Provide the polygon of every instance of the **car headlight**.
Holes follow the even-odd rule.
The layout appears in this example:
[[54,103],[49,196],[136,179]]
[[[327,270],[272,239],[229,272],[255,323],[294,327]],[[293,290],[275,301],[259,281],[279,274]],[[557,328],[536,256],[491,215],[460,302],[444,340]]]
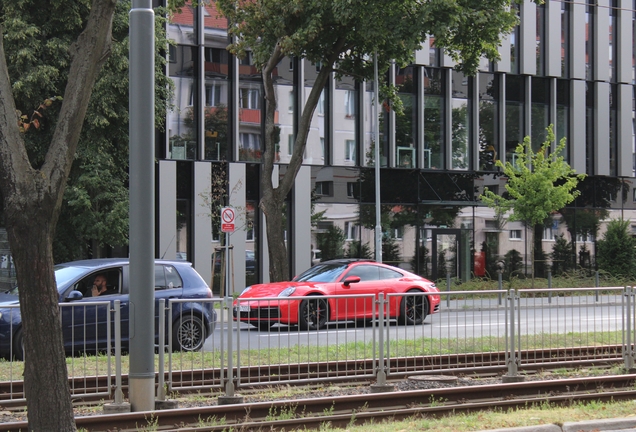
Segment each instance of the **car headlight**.
[[253,287],[249,286],[247,287],[242,291],[240,295],[242,295],[249,291],[249,290]]
[[279,293],[278,297],[288,297],[294,293],[296,288],[294,287],[290,287],[283,290],[283,291]]

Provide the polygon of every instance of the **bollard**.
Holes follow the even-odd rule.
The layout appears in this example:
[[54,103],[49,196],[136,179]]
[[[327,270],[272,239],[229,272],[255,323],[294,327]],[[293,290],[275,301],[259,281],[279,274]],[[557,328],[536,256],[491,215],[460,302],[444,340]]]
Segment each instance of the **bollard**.
[[623,315],[626,322],[623,323],[625,330],[623,345],[623,353],[625,369],[628,373],[634,373],[634,346],[632,342],[632,312],[634,292],[633,287],[627,286],[624,293],[625,301],[624,303],[625,307],[625,314]]
[[165,299],[159,299],[158,324],[158,385],[156,399],[159,401],[165,401],[166,397],[165,382],[165,368],[164,364],[165,348]]
[[[384,339],[385,332],[388,325],[388,320],[385,314],[385,302],[384,293],[379,293],[378,297],[379,309],[379,315],[378,319],[379,327],[379,337],[378,341],[379,347],[378,365],[377,374],[377,379],[376,383],[371,385],[371,392],[374,393],[389,392],[395,390],[394,386],[386,383],[386,374],[387,362],[385,350]],[[404,297],[401,301],[405,301]]]
[[[224,300],[223,308],[221,313],[227,317],[227,375],[224,380],[225,386],[225,394],[218,397],[218,404],[222,405],[239,404],[244,402],[243,396],[235,393],[235,379],[237,379],[240,372],[240,350],[237,348],[237,376],[234,376],[233,354],[234,350],[233,339],[233,334],[234,330],[232,325],[233,323],[232,314],[234,298],[226,296]],[[240,320],[236,319],[237,337],[237,347],[240,346]],[[221,317],[221,324],[224,320],[224,317]]]
[[508,374],[502,377],[502,382],[504,383],[519,382],[524,381],[524,377],[518,375],[518,363],[517,350],[515,338],[516,337],[515,333],[515,301],[518,297],[515,290],[513,289],[509,291],[508,298],[510,305],[509,317],[510,319],[510,331],[507,335],[507,337],[510,341],[506,348],[507,349],[506,358],[508,369]]

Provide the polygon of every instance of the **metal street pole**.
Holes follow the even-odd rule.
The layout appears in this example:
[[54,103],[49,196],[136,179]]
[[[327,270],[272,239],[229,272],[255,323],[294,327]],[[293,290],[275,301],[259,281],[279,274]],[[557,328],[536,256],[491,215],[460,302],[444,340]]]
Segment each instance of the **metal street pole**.
[[381,220],[380,197],[380,152],[379,129],[379,84],[378,69],[377,50],[374,54],[374,78],[375,82],[374,89],[374,104],[375,126],[374,136],[375,144],[375,152],[374,156],[375,162],[374,166],[375,170],[375,218],[376,222],[375,229],[375,260],[378,262],[382,262],[382,239]]
[[155,153],[154,144],[155,127],[154,122],[154,48],[154,12],[152,8],[151,0],[133,0],[129,15],[130,21],[129,33],[130,37],[129,64],[129,133],[130,168],[129,173],[130,207],[129,238],[130,261],[129,352],[130,356],[129,379],[129,397],[132,411],[151,411],[155,409],[154,335],[154,246],[155,225],[154,221],[155,195],[154,160]]

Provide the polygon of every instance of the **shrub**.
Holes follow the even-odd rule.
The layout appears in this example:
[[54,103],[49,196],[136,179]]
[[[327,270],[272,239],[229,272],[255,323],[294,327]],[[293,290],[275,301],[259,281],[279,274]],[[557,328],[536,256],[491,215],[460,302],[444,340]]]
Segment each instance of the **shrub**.
[[609,222],[607,229],[602,239],[597,241],[596,254],[598,269],[606,271],[615,276],[622,276],[629,277],[634,276],[636,272],[633,267],[636,262],[636,243],[629,233],[630,221],[622,220],[613,220]]

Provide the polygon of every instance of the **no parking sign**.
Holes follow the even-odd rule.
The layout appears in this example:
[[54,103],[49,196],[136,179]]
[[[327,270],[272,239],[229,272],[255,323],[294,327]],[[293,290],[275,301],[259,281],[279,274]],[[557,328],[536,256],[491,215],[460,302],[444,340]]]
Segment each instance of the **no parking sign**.
[[226,232],[233,233],[235,230],[235,210],[231,207],[223,207],[221,210],[221,231]]

